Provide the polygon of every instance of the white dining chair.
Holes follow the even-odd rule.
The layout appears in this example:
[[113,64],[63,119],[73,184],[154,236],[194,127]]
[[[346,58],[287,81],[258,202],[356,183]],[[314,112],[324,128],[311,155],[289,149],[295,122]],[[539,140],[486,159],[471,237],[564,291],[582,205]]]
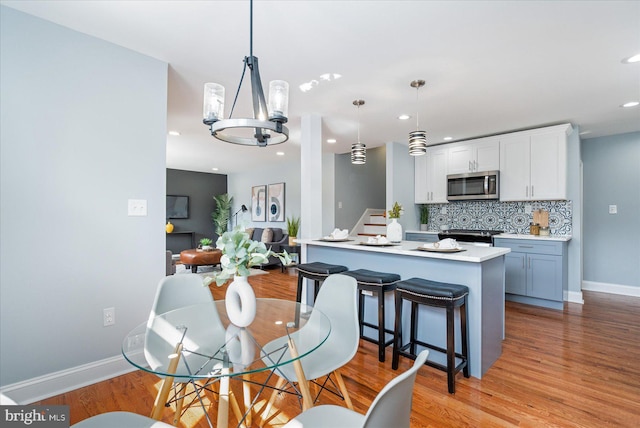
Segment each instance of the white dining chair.
[[[191,273],[164,277],[159,283],[147,323],[144,352],[149,367],[155,371],[166,371],[170,362],[167,356],[175,353],[176,345],[181,342],[184,348],[179,360],[176,372],[181,373],[198,370],[202,373],[208,373],[220,361],[213,359],[203,365],[203,358],[196,354],[214,355],[224,346],[225,330],[218,313],[209,287],[203,285],[203,280],[200,275]],[[176,376],[173,380],[173,384],[181,384],[176,399],[176,416],[175,422],[179,421],[186,383],[191,383],[198,394],[200,390],[192,378]],[[151,417],[159,418],[163,407],[163,403],[155,406]],[[193,305],[199,305],[192,310],[176,311]],[[185,325],[186,331],[175,327]]]
[[322,405],[314,407],[302,413],[289,421],[283,428],[331,428],[335,427],[352,428],[409,428],[414,385],[418,369],[423,366],[430,351],[424,350],[417,356],[413,366],[409,369],[389,382],[376,397],[365,415],[343,407],[334,405]]
[[[328,338],[320,347],[300,359],[305,377],[310,381],[317,380],[333,374],[337,382],[340,391],[347,407],[353,409],[350,398],[339,369],[348,363],[356,354],[359,344],[359,328],[357,310],[357,283],[355,278],[340,274],[335,274],[327,277],[319,291],[314,308],[320,312],[312,312],[308,321],[301,329],[291,334],[299,355],[308,351],[304,337],[318,327],[321,312],[330,320],[331,328]],[[293,364],[286,364],[273,370],[280,377],[268,403],[262,415],[262,424],[266,421],[277,393],[282,389],[286,382],[298,382]],[[286,346],[287,336],[274,340],[262,348],[265,353]],[[316,381],[320,386],[325,385]]]
[[133,413],[120,411],[115,411],[97,415],[81,421],[71,426],[74,428],[143,428],[175,428],[174,426],[166,423],[149,418],[148,417]]

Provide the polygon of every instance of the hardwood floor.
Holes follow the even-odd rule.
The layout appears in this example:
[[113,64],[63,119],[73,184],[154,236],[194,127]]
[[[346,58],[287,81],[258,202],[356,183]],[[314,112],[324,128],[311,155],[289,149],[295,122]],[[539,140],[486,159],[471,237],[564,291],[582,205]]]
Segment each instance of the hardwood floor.
[[[424,427],[640,427],[640,299],[593,292],[584,292],[585,305],[567,303],[563,311],[550,310],[511,302],[506,303],[506,336],[501,357],[482,379],[457,377],[455,395],[447,394],[446,373],[426,366],[419,370],[415,387],[411,427]],[[149,414],[160,380],[152,375],[136,371],[131,373],[47,399],[35,404],[66,404],[70,406],[71,424],[93,415],[114,410],[126,410],[143,414]],[[359,352],[342,372],[356,410],[364,414],[376,395],[388,381],[409,367],[412,362],[401,358],[399,371],[391,370],[391,347],[387,348],[387,362],[378,363],[376,345],[361,340]],[[277,268],[266,275],[252,276],[249,280],[259,297],[295,299],[296,275],[292,272],[283,274]],[[279,413],[270,421],[276,427],[299,412],[298,401],[292,397],[282,397],[275,403]],[[207,427],[200,407],[187,410],[180,423],[181,427]],[[343,404],[331,394],[322,393],[319,404]],[[224,299],[225,287],[211,287],[215,299]],[[164,421],[171,423],[171,411],[166,409]]]

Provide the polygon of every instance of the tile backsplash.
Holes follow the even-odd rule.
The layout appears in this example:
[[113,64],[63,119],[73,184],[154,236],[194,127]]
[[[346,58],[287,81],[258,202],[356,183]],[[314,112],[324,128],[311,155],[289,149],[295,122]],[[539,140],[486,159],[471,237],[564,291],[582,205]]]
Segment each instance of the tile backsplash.
[[467,202],[455,202],[447,204],[430,204],[428,230],[433,231],[439,231],[442,226],[447,226],[451,229],[500,230],[506,233],[529,234],[529,225],[532,221],[534,214],[525,212],[529,207],[533,210],[542,209],[549,211],[549,225],[551,235],[572,235],[572,201],[538,201],[516,202],[482,201],[469,201]]

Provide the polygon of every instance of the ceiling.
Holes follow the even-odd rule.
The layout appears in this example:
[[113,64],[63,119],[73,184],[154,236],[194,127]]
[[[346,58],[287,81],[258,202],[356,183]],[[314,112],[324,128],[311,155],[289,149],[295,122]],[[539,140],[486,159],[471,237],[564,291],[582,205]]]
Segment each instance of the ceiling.
[[[238,146],[215,140],[202,122],[202,95],[204,82],[219,82],[226,87],[226,115],[240,80],[244,56],[249,54],[249,0],[217,1],[22,1],[0,1],[3,4],[169,63],[168,130],[180,131],[180,136],[167,136],[167,168],[227,174],[300,158],[300,117],[313,114],[323,117],[323,139],[336,138],[336,144],[323,143],[324,152],[347,153],[357,137],[359,115],[361,140],[369,149],[393,141],[407,144],[407,134],[416,128],[415,116],[418,109],[421,128],[426,130],[429,144],[441,144],[446,136],[458,140],[566,122],[578,125],[583,139],[640,130],[640,107],[622,108],[623,103],[640,99],[640,63],[626,64],[621,61],[640,52],[640,1],[301,1],[254,1],[254,55],[259,58],[263,85],[278,78],[290,82],[289,120],[290,138],[285,144],[264,148]],[[249,80],[245,79],[234,117],[250,116]],[[418,108],[415,90],[408,85],[417,78],[427,83],[420,91]],[[316,80],[313,90],[302,92],[298,85]],[[357,99],[366,100],[359,112],[352,102]],[[413,116],[407,122],[396,119],[402,112]],[[326,73],[342,75],[340,79],[322,79]]]

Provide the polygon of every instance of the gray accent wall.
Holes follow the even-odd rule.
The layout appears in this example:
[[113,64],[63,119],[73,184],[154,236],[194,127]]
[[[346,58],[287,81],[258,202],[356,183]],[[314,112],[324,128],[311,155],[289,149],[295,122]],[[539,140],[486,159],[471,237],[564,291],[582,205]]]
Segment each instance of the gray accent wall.
[[386,189],[386,147],[382,146],[374,149],[368,149],[366,163],[362,165],[351,165],[350,153],[336,155],[335,160],[335,227],[342,229],[351,229],[358,221],[367,208],[385,209]]
[[[165,197],[167,64],[123,48],[0,5],[0,160],[1,164],[0,219],[0,387],[24,381],[38,386],[37,394],[46,394],[42,387],[43,379],[52,379],[56,373],[66,374],[76,387],[86,380],[82,376],[107,360],[121,361],[121,343],[127,332],[147,318],[157,285],[165,273]],[[128,217],[128,199],[146,199],[149,215],[142,217]],[[115,308],[115,325],[103,328],[103,308]]]
[[[583,277],[584,281],[621,286],[640,287],[640,132],[636,132],[586,140],[582,140],[584,219],[584,238]],[[609,214],[609,205],[617,205],[618,214]]]
[[176,233],[182,231],[191,231],[195,233],[195,239],[196,245],[202,237],[212,238],[215,243],[218,236],[215,232],[215,228],[210,214],[215,210],[216,204],[213,197],[227,192],[227,176],[222,174],[216,174],[170,169],[166,169],[167,195],[184,195],[189,196],[189,219],[173,219],[169,220],[174,226],[174,232],[173,236],[167,235],[167,248],[175,254],[184,249],[191,248],[190,237]]

